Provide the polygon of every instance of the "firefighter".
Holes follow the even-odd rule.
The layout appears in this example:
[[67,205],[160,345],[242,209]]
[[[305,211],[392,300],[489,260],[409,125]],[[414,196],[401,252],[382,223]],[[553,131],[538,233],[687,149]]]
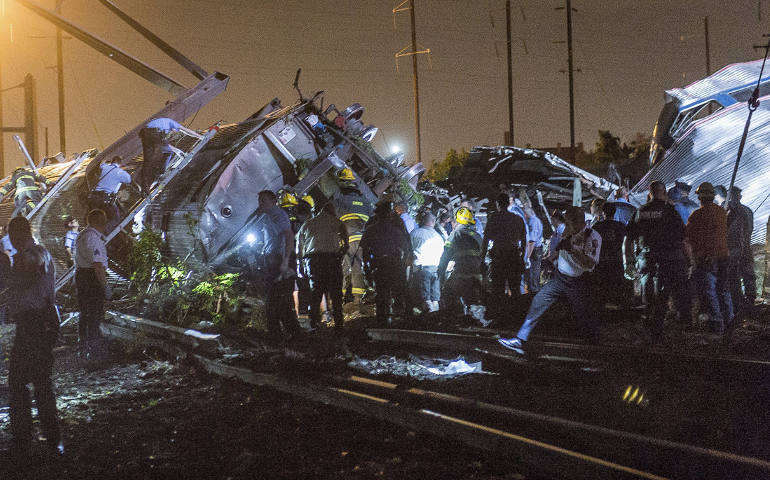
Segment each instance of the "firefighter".
[[6,195],[15,188],[14,201],[15,208],[11,216],[25,215],[31,211],[41,200],[43,195],[41,187],[38,182],[47,186],[46,179],[30,169],[22,167],[19,167],[14,170],[10,181],[0,189],[0,198]]
[[360,241],[366,224],[372,212],[371,203],[362,195],[355,182],[355,176],[350,168],[344,168],[337,173],[340,184],[340,191],[335,201],[335,207],[340,219],[346,227],[348,234],[348,251],[343,258],[343,266],[345,301],[359,303],[366,290],[366,285],[362,262],[363,256],[360,245]]
[[[313,199],[308,195],[303,196],[301,200],[297,199],[296,195],[290,192],[283,192],[280,196],[279,201],[280,207],[287,213],[295,239],[301,227],[312,215],[312,207],[314,203]],[[310,299],[310,290],[309,279],[298,270],[298,274],[293,295],[295,308],[297,315],[309,313]],[[296,266],[296,252],[292,252],[291,264]]]
[[404,226],[403,222],[393,210],[393,202],[386,200],[381,200],[376,208],[374,217],[367,223],[365,231],[360,240],[363,261],[362,265],[370,282],[374,284],[376,292],[376,317],[379,323],[391,324],[394,303],[406,310],[406,266],[412,264],[412,247],[410,238]]
[[[460,207],[455,213],[455,223],[457,224],[445,244],[445,248],[438,267],[438,277],[442,285],[441,298],[441,308],[456,314],[464,314],[466,307],[479,302],[481,290],[481,268],[482,238],[475,230],[475,219],[471,210],[466,207]],[[454,261],[454,267],[447,279],[447,269],[450,261]]]

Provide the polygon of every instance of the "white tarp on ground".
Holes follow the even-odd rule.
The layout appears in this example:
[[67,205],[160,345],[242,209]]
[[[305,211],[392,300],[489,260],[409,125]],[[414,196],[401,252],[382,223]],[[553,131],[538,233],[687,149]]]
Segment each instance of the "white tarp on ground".
[[371,375],[384,375],[388,374],[419,379],[429,379],[452,378],[473,373],[483,373],[481,362],[468,363],[462,356],[451,359],[442,359],[410,354],[408,358],[405,359],[384,355],[372,360],[366,359],[357,356],[347,364],[353,368],[363,371]]

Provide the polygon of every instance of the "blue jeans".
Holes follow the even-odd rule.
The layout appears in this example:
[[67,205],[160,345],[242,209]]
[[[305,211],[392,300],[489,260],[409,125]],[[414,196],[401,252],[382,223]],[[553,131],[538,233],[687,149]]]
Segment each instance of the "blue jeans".
[[704,299],[711,315],[711,330],[720,332],[731,324],[733,317],[733,307],[727,281],[728,271],[728,258],[702,260],[697,264],[693,273],[693,281]]
[[[532,330],[537,324],[542,315],[560,298],[566,298],[572,307],[574,315],[578,318],[586,320],[587,316],[587,302],[589,291],[585,275],[578,277],[569,277],[556,270],[553,276],[534,297],[524,322],[516,336],[526,342]],[[590,326],[590,321],[585,323]]]
[[415,298],[417,306],[421,306],[422,303],[432,301],[439,301],[440,297],[440,286],[437,272],[438,266],[415,266],[413,273],[413,292],[416,293]]

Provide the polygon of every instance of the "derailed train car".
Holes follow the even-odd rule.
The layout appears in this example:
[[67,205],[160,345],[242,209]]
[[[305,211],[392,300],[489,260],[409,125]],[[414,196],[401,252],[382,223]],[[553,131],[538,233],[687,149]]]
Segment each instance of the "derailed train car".
[[[670,187],[677,180],[696,186],[702,182],[708,181],[715,185],[729,185],[748,112],[747,102],[756,86],[763,60],[728,65],[707,78],[683,87],[665,91],[665,103],[654,129],[650,160],[652,168],[631,191],[643,197],[652,181],[661,180]],[[760,82],[760,105],[753,115],[745,147],[734,184],[742,189],[742,202],[754,211],[753,244],[764,244],[766,239],[766,226],[770,212],[770,193],[767,188],[770,177],[770,74],[766,69]]]

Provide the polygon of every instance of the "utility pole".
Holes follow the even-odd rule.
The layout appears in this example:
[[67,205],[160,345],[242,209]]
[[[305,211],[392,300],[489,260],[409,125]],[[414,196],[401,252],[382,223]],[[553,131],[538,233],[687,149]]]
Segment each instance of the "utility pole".
[[568,63],[569,91],[570,134],[570,159],[572,163],[575,163],[575,135],[574,112],[574,80],[573,57],[572,30],[572,13],[571,0],[566,0],[567,22]]
[[[64,94],[63,63],[63,38],[61,28],[57,27],[56,34],[57,62],[56,72],[57,72],[58,99],[59,119],[60,151],[66,155],[66,142],[65,119]],[[61,6],[64,0],[57,0],[55,10],[56,13],[61,13]]]
[[[414,102],[415,120],[416,142],[416,163],[421,163],[421,142],[420,121],[419,98],[418,67],[417,60],[417,56],[412,54],[413,72]],[[417,52],[416,35],[416,25],[414,0],[410,0],[411,35],[412,52]]]
[[[411,36],[411,51],[406,52],[407,46],[395,54],[397,69],[398,67],[397,58],[404,56],[412,56],[413,74],[414,103],[415,119],[415,135],[416,157],[416,163],[421,163],[421,141],[420,124],[419,91],[417,54],[430,53],[430,49],[417,50],[415,10],[414,0],[405,0],[393,9],[393,14],[407,10],[410,10]],[[408,2],[408,7],[403,6]],[[394,27],[395,25],[395,16],[394,18]]]
[[2,84],[2,66],[4,62],[0,61],[0,178],[4,177],[5,166],[4,147],[4,131],[3,102],[2,95],[3,91]]
[[514,142],[513,102],[512,66],[512,48],[511,25],[511,4],[510,0],[506,0],[506,20],[507,42],[507,68],[508,90],[508,132],[509,132],[507,144],[513,146]]
[[710,55],[710,44],[709,37],[708,20],[708,16],[704,16],[704,32],[705,44],[706,76],[709,76],[711,74]]

